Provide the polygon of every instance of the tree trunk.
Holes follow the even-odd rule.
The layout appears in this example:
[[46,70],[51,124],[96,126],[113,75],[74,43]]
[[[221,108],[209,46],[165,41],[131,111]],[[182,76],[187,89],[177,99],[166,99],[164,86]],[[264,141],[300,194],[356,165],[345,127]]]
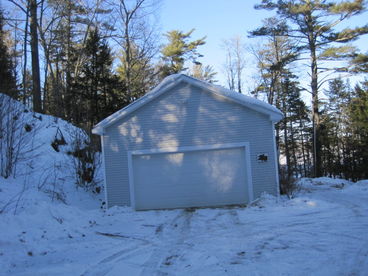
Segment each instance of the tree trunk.
[[32,68],[33,97],[33,110],[36,112],[42,112],[41,94],[40,77],[39,55],[38,48],[38,43],[37,20],[37,4],[36,0],[29,0],[30,14],[30,24],[31,46]]
[[320,132],[320,124],[319,109],[318,86],[318,76],[317,57],[316,52],[315,45],[310,45],[311,59],[311,80],[312,102],[312,110],[313,132],[313,159],[314,177],[321,177],[321,155]]
[[[285,112],[284,111],[283,128],[284,144],[285,150],[286,163],[287,169],[287,173],[289,179],[291,175],[290,160],[290,153],[289,148],[288,133],[287,118],[287,113]],[[286,105],[285,100],[285,99],[283,99],[283,103],[284,109]]]
[[128,17],[129,19],[129,14],[127,13],[126,15],[127,19],[125,23],[125,46],[126,66],[125,70],[127,86],[127,90],[129,102],[132,102],[133,100],[132,90],[131,75],[132,60],[131,59],[131,47],[129,31],[129,22]]
[[66,62],[64,70],[65,70],[65,88],[64,96],[63,100],[64,112],[66,119],[74,123],[78,124],[77,118],[76,111],[78,103],[74,97],[73,99],[72,90],[72,78],[71,74],[72,68],[71,54],[72,48],[71,44],[72,28],[71,24],[72,24],[71,20],[72,12],[71,3],[72,2],[68,1],[67,6],[67,12],[66,21],[67,19],[66,28]]
[[305,147],[304,136],[304,124],[302,123],[302,119],[300,115],[299,117],[299,121],[301,132],[300,136],[301,138],[301,146],[303,162],[303,176],[306,177],[307,175],[307,171],[306,167],[307,163],[306,156],[305,150],[306,151]]
[[297,143],[295,143],[295,133],[292,120],[290,120],[289,125],[290,133],[291,147],[293,163],[292,165],[292,169],[290,173],[291,176],[297,172],[297,167],[298,163],[296,151]]
[[25,26],[24,45],[24,55],[23,74],[23,80],[22,78],[23,86],[23,104],[26,105],[27,85],[27,47],[28,33],[29,15],[29,3],[27,4],[26,15]]

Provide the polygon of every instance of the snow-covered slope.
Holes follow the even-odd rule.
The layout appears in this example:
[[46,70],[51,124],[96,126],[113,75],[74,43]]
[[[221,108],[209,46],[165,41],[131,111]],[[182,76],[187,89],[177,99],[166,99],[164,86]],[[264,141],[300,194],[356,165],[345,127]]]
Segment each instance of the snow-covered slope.
[[[76,177],[75,164],[77,159],[71,154],[75,148],[76,140],[83,144],[88,138],[82,130],[59,118],[32,112],[20,103],[0,93],[0,107],[7,112],[0,112],[0,125],[3,129],[4,134],[9,135],[9,127],[14,126],[13,145],[18,148],[15,152],[18,156],[13,173],[9,178],[5,179],[0,176],[0,213],[17,213],[29,208],[40,201],[61,203],[84,207],[87,205],[95,207],[102,203],[91,194],[76,188]],[[2,149],[1,154],[5,155],[8,145],[7,143],[1,143]],[[101,182],[102,177],[99,172],[96,178],[96,182]],[[9,123],[9,119],[15,121]]]

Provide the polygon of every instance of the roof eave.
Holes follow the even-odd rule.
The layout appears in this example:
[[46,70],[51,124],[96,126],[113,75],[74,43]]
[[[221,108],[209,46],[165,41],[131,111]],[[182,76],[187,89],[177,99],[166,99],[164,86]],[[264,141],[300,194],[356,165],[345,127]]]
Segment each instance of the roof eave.
[[92,129],[92,133],[98,135],[102,136],[104,134],[103,130],[105,129],[102,127],[97,125]]
[[210,90],[215,94],[221,96],[239,104],[266,115],[268,115],[271,121],[276,123],[282,119],[283,119],[283,114],[277,109],[274,110],[266,108],[260,105],[248,103],[241,101],[236,98],[225,95],[218,91],[219,88],[214,85],[208,83],[204,83],[196,79],[189,77],[188,78],[188,82],[192,84],[192,85],[196,85],[201,87],[204,89]]
[[127,106],[114,113],[100,122],[92,129],[92,133],[99,135],[104,135],[104,130],[115,122],[121,119],[139,108],[157,97],[165,92],[170,89],[182,80],[179,75],[173,75],[168,77],[163,81],[155,88]]
[[276,114],[270,114],[270,119],[273,123],[277,123],[285,117],[283,115],[276,113],[278,114],[274,113]]

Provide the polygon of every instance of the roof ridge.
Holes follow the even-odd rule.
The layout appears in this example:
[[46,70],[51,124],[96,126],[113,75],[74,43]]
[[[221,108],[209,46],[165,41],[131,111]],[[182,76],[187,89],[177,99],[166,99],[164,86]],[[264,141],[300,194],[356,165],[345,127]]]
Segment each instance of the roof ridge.
[[183,74],[179,74],[182,75],[182,76],[192,80],[193,81],[199,82],[208,87],[211,87],[217,90],[213,92],[220,92],[222,95],[233,98],[233,99],[242,100],[242,98],[245,100],[250,101],[253,103],[251,104],[256,104],[260,106],[262,108],[270,110],[274,112],[278,113],[283,116],[282,112],[274,106],[268,103],[257,98],[246,95],[242,93],[231,90],[223,86],[211,83],[206,82],[190,76]]
[[184,74],[174,74],[167,77],[153,89],[140,98],[109,116],[100,122],[93,128],[92,132],[96,134],[103,134],[103,129],[104,129],[119,119],[129,114],[152,100],[158,96],[164,93],[172,86],[174,86],[181,81],[185,81],[193,85],[201,87],[221,96],[226,97],[249,108],[269,115],[271,120],[275,122],[279,121],[283,116],[280,110],[270,104],[253,97],[248,96],[238,92],[233,91],[222,86],[212,84]]

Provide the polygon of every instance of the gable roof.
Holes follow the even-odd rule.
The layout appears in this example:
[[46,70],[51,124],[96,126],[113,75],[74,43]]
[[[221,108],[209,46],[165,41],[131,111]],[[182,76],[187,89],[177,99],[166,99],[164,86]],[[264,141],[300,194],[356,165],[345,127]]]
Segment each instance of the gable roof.
[[268,115],[273,122],[277,122],[283,118],[283,113],[275,107],[265,102],[225,88],[220,86],[211,84],[183,74],[175,74],[165,78],[158,86],[143,96],[127,106],[109,116],[100,122],[93,128],[92,133],[101,135],[103,134],[103,130],[118,120],[126,116],[169,90],[181,82],[185,82],[191,85],[202,88],[206,91],[225,97],[232,101],[242,105],[248,108],[259,112]]

